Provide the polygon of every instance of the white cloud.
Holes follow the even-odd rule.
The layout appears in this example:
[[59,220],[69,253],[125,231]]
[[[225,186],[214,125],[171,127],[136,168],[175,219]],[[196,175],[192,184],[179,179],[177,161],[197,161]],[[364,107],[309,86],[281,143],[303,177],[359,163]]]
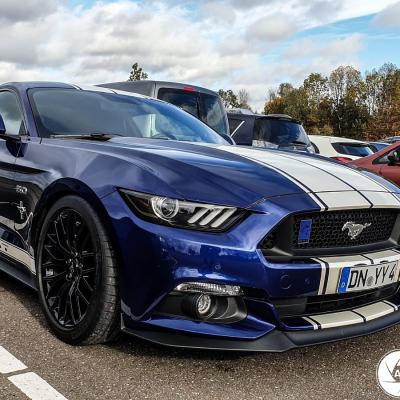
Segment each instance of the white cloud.
[[308,38],[294,41],[290,47],[286,49],[283,55],[284,58],[289,60],[314,57],[319,56],[338,62],[344,63],[362,50],[364,35],[357,33],[351,35],[326,42],[324,41],[318,41]]
[[20,21],[35,20],[39,18],[50,14],[56,10],[57,4],[57,0],[2,0],[0,3],[0,20],[16,21]]
[[400,2],[391,5],[386,8],[375,17],[373,22],[377,26],[386,28],[387,27],[400,27]]
[[139,62],[152,78],[174,80],[202,85],[215,89],[223,87],[237,89],[245,87],[250,91],[253,103],[259,110],[269,86],[274,86],[283,80],[297,81],[313,70],[325,71],[344,62],[358,62],[357,55],[362,45],[362,37],[354,35],[337,40],[330,40],[321,47],[313,42],[295,42],[296,48],[289,49],[282,58],[273,53],[278,42],[298,31],[342,18],[353,17],[380,10],[394,2],[390,0],[364,0],[361,8],[358,0],[323,1],[311,0],[306,3],[300,0],[279,1],[251,0],[206,0],[202,3],[174,0],[162,0],[143,2],[116,0],[112,2],[99,2],[87,7],[69,7],[67,0],[0,0],[0,81],[37,79],[67,81],[81,83],[96,83],[127,79],[132,62]]
[[286,39],[295,32],[297,28],[294,22],[287,16],[278,14],[278,15],[262,17],[258,19],[249,26],[246,33],[248,40],[252,40],[254,39],[262,41],[266,41],[277,42]]

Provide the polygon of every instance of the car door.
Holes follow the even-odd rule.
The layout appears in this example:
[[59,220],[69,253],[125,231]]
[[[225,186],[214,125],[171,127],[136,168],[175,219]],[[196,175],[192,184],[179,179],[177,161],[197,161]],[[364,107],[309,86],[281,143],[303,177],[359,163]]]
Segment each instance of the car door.
[[[17,187],[15,181],[15,168],[16,158],[22,145],[16,140],[5,139],[0,137],[0,257],[13,264],[25,263],[25,243],[15,230],[15,221],[19,219],[21,214],[21,206],[18,199]],[[10,90],[2,90],[0,93],[0,114],[3,119],[7,135],[20,135],[25,134],[25,123],[17,94]]]
[[388,156],[391,153],[395,151],[400,152],[400,145],[398,147],[387,152],[382,156],[373,162],[374,172],[378,172],[382,176],[400,186],[400,163],[389,163]]

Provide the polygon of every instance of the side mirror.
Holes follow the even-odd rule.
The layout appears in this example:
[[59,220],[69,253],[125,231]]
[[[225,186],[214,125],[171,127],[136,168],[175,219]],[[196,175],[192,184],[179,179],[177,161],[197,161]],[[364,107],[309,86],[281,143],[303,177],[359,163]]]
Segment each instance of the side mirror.
[[3,134],[7,133],[6,132],[6,128],[4,122],[4,121],[1,115],[0,116],[0,135]]
[[400,155],[399,151],[395,150],[393,150],[387,157],[388,161],[388,165],[395,165],[400,163]]
[[13,142],[20,142],[21,140],[21,136],[19,135],[14,135],[8,134],[6,133],[6,129],[3,118],[2,117],[0,113],[0,139]]

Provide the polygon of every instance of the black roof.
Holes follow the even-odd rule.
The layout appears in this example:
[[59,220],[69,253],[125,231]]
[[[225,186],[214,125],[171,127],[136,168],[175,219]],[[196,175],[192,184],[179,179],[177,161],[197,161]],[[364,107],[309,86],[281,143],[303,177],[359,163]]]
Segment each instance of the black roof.
[[288,115],[284,114],[259,114],[251,113],[233,112],[229,112],[228,110],[227,115],[228,113],[228,118],[230,117],[234,117],[242,119],[276,119],[288,121],[300,124],[302,123],[298,120]]
[[141,80],[139,81],[124,81],[118,82],[104,83],[96,85],[97,86],[122,90],[130,91],[135,88],[149,89],[155,86],[159,88],[163,87],[167,88],[178,89],[190,88],[194,91],[215,95],[219,95],[216,92],[206,88],[190,84],[184,83],[164,81],[150,80]]

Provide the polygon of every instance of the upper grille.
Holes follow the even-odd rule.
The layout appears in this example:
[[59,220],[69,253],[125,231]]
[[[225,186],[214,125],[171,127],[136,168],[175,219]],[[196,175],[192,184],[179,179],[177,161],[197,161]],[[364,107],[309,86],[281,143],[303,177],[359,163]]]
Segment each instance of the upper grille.
[[[292,237],[292,249],[313,249],[359,246],[377,243],[389,240],[398,214],[398,210],[384,209],[361,209],[357,210],[346,210],[318,212],[294,216],[294,233]],[[355,238],[351,240],[348,229],[343,230],[344,225],[349,221],[358,224],[370,224]],[[311,231],[308,241],[299,241],[300,224],[302,220],[312,220]]]

